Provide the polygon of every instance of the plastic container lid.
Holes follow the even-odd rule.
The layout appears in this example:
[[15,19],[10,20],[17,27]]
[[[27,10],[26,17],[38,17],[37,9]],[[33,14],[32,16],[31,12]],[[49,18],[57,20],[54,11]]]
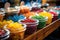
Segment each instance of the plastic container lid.
[[0,36],[1,40],[4,39],[5,39],[9,38],[10,32],[8,29],[5,29],[6,33],[4,35]]

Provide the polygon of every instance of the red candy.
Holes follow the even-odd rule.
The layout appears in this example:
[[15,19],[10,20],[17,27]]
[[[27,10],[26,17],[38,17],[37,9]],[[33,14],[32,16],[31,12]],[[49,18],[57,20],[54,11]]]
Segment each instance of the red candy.
[[26,19],[21,22],[27,22],[25,23],[30,22],[37,22],[34,20],[30,19]]
[[49,12],[55,16],[57,16],[57,13],[55,12],[51,12],[53,11]]
[[21,21],[21,23],[22,23],[27,25],[27,30],[26,28],[25,34],[31,34],[35,32],[36,32],[38,22],[37,21],[37,20],[27,18],[27,19]]

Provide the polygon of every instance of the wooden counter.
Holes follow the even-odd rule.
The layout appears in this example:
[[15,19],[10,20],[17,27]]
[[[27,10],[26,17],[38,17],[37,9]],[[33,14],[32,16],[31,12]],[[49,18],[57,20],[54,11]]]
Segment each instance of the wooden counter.
[[25,38],[24,40],[42,40],[54,31],[60,26],[60,19],[59,19],[55,21],[43,28],[39,30],[33,34]]

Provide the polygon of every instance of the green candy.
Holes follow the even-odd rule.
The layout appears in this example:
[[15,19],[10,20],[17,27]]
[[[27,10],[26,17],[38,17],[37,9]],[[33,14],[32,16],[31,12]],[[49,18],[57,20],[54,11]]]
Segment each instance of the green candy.
[[39,20],[39,24],[37,28],[42,28],[46,26],[46,18],[42,16],[32,16],[31,18]]

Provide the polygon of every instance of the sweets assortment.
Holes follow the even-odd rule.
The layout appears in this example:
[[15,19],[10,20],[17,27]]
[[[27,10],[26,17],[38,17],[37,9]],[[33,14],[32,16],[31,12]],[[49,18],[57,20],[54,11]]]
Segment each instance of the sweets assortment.
[[[37,29],[39,29],[45,27],[46,26],[46,24],[50,24],[52,21],[55,21],[56,19],[58,19],[57,17],[59,17],[60,18],[60,14],[58,15],[57,12],[54,12],[57,11],[56,9],[55,11],[49,11],[48,12],[45,10],[46,8],[45,9],[41,9],[39,8],[39,4],[37,4],[38,6],[34,7],[32,9],[29,9],[29,7],[22,5],[20,6],[19,12],[16,14],[14,12],[12,13],[9,12],[9,13],[7,13],[8,15],[6,15],[7,16],[6,19],[4,19],[5,14],[3,15],[0,14],[0,29],[3,29],[3,30],[0,30],[0,36],[2,36],[3,35],[4,38],[1,39],[8,39],[8,38],[12,40],[23,40],[24,39],[24,34],[27,34],[28,35],[29,34],[29,35],[37,31]],[[9,31],[5,32],[6,30],[4,30],[5,29],[9,30]],[[7,38],[5,38],[5,36],[4,35],[6,35]],[[5,34],[5,33],[8,33],[8,34]],[[11,32],[9,33],[9,32]],[[8,36],[7,36],[8,35]],[[10,35],[10,36],[9,35]],[[8,37],[9,36],[9,37]],[[10,38],[9,38],[10,37]]]

